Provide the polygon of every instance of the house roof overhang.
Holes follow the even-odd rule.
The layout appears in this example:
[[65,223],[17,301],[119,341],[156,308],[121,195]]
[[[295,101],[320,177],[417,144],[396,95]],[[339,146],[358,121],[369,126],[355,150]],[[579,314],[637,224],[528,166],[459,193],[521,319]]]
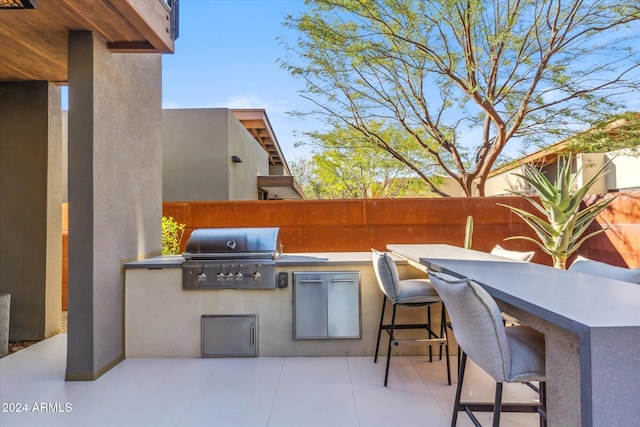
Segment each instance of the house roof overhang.
[[[556,162],[559,156],[570,153],[577,154],[577,149],[570,144],[574,137],[569,137],[534,152],[523,157],[519,158],[491,171],[488,176],[492,177],[507,172],[524,164],[532,164],[539,167]],[[615,139],[625,132],[618,133],[620,129],[633,124],[632,119],[636,124],[640,119],[640,112],[628,112],[603,124],[600,128],[596,127],[591,128],[578,134],[588,134],[598,132],[603,132],[608,134],[611,139]]]
[[0,81],[19,81],[38,80],[65,83],[68,79],[68,36],[70,31],[90,31],[95,33],[107,42],[107,47],[113,52],[146,53],[174,53],[174,46],[171,10],[166,0],[45,0],[37,2],[34,9],[0,8],[0,36],[2,43],[0,50]]
[[258,188],[268,193],[270,199],[304,199],[304,194],[301,188],[291,173],[285,158],[279,145],[274,132],[267,115],[265,109],[230,109],[234,115],[263,148],[267,152],[270,166],[281,166],[284,173],[283,175],[278,175],[258,176]]
[[492,177],[507,172],[525,164],[532,164],[540,166],[556,162],[559,156],[565,153],[569,150],[567,140],[564,140],[543,148],[525,156],[512,161],[501,167],[493,170],[487,176]]
[[288,175],[290,171],[277,140],[266,113],[265,109],[232,109],[230,110],[239,121],[240,121],[250,134],[254,137],[267,153],[269,157],[269,165],[281,165]]
[[258,176],[258,188],[263,191],[268,192],[268,199],[304,199],[304,195],[303,191],[293,176],[287,175],[270,175],[268,176]]

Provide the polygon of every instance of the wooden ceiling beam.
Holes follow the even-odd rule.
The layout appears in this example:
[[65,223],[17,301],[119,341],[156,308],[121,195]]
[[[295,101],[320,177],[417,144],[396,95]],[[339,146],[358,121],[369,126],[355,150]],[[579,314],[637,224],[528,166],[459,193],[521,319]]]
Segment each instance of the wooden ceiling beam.
[[266,129],[266,127],[263,121],[262,120],[244,119],[240,119],[241,123],[247,128],[258,130],[259,129]]
[[171,40],[170,27],[170,10],[162,0],[43,0],[33,9],[0,13],[0,80],[42,80],[65,82],[68,78],[68,35],[70,31],[91,31],[101,37],[114,52],[152,53],[173,53],[175,43]]
[[174,43],[171,39],[171,30],[170,13],[160,1],[138,0],[110,0],[110,2],[123,16],[128,18],[135,28],[137,28],[145,39],[161,53],[173,53],[174,49]]
[[149,42],[145,41],[138,41],[134,42],[111,42],[107,43],[107,47],[110,51],[118,53],[154,53],[155,49]]

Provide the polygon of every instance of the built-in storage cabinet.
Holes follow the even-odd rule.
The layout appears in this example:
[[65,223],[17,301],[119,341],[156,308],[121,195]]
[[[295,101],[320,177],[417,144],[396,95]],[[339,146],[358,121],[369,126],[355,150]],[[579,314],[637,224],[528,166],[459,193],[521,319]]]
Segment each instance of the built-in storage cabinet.
[[294,339],[322,339],[345,338],[361,338],[360,301],[359,272],[293,272],[294,290],[293,306],[294,316]]
[[258,356],[258,337],[257,332],[258,320],[258,316],[254,314],[247,315],[202,315],[202,357],[253,357]]

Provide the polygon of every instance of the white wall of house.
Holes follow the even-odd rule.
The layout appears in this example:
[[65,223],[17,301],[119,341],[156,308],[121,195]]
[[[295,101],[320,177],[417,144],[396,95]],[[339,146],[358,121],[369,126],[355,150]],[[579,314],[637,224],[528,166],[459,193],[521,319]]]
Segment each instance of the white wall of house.
[[607,159],[613,159],[609,168],[609,172],[605,178],[607,182],[607,188],[614,188],[623,191],[623,190],[640,189],[640,157],[632,155],[633,153],[629,149],[606,154]]
[[485,193],[487,196],[491,196],[508,194],[509,190],[514,191],[522,191],[526,189],[526,183],[520,178],[515,175],[522,173],[522,167],[517,167],[513,169],[501,174],[488,178],[485,184]]
[[[603,194],[609,192],[640,189],[640,157],[636,156],[629,150],[620,150],[615,152],[603,153],[582,153],[575,156],[573,170],[582,167],[581,175],[578,180],[578,185],[582,185],[592,177],[605,162],[612,160],[607,169],[607,174],[604,179],[600,180],[593,185],[588,194]],[[516,175],[522,173],[522,167],[518,167],[491,177],[487,180],[485,188],[487,196],[491,196],[507,194],[508,190],[519,191],[526,189],[526,183]],[[545,175],[553,182],[557,174],[557,163],[552,163],[544,166]]]
[[442,182],[438,187],[439,190],[452,197],[464,197],[464,193],[462,189],[458,183],[453,178],[449,177],[445,177]]
[[[582,187],[588,180],[592,178],[599,169],[604,165],[607,160],[605,153],[583,153],[576,156],[576,170],[581,167],[581,173],[578,179],[578,186]],[[600,179],[593,184],[588,194],[605,194],[609,189],[607,180],[603,179]]]
[[[257,175],[269,175],[268,155],[260,145],[234,116],[231,110],[224,108],[212,109],[163,109],[163,201],[230,200],[258,200]],[[237,164],[231,160],[232,156],[238,156],[243,162]]]

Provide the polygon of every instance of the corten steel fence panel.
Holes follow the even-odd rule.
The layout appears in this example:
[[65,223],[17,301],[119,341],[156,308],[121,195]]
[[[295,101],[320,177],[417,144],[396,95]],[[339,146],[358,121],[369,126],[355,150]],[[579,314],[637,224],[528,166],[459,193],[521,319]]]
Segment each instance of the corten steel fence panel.
[[[388,243],[442,243],[463,246],[466,219],[469,214],[474,217],[473,249],[488,251],[498,244],[510,249],[523,251],[536,250],[533,262],[551,265],[551,259],[533,244],[522,240],[503,242],[504,237],[518,235],[533,236],[532,231],[512,212],[496,204],[502,203],[530,210],[530,205],[523,199],[516,197],[488,197],[478,198],[327,200],[171,202],[163,203],[163,215],[173,217],[177,222],[187,224],[182,242],[183,248],[190,234],[195,228],[210,227],[279,227],[285,253],[369,251],[372,247],[383,251]],[[640,267],[640,192],[618,193],[618,197],[596,220],[589,230],[613,226],[604,233],[588,240],[579,250],[579,254],[595,260],[632,268]],[[66,309],[67,252],[66,247],[68,230],[64,204],[63,214],[63,309]],[[584,199],[585,204],[594,203],[600,196],[590,196]]]

